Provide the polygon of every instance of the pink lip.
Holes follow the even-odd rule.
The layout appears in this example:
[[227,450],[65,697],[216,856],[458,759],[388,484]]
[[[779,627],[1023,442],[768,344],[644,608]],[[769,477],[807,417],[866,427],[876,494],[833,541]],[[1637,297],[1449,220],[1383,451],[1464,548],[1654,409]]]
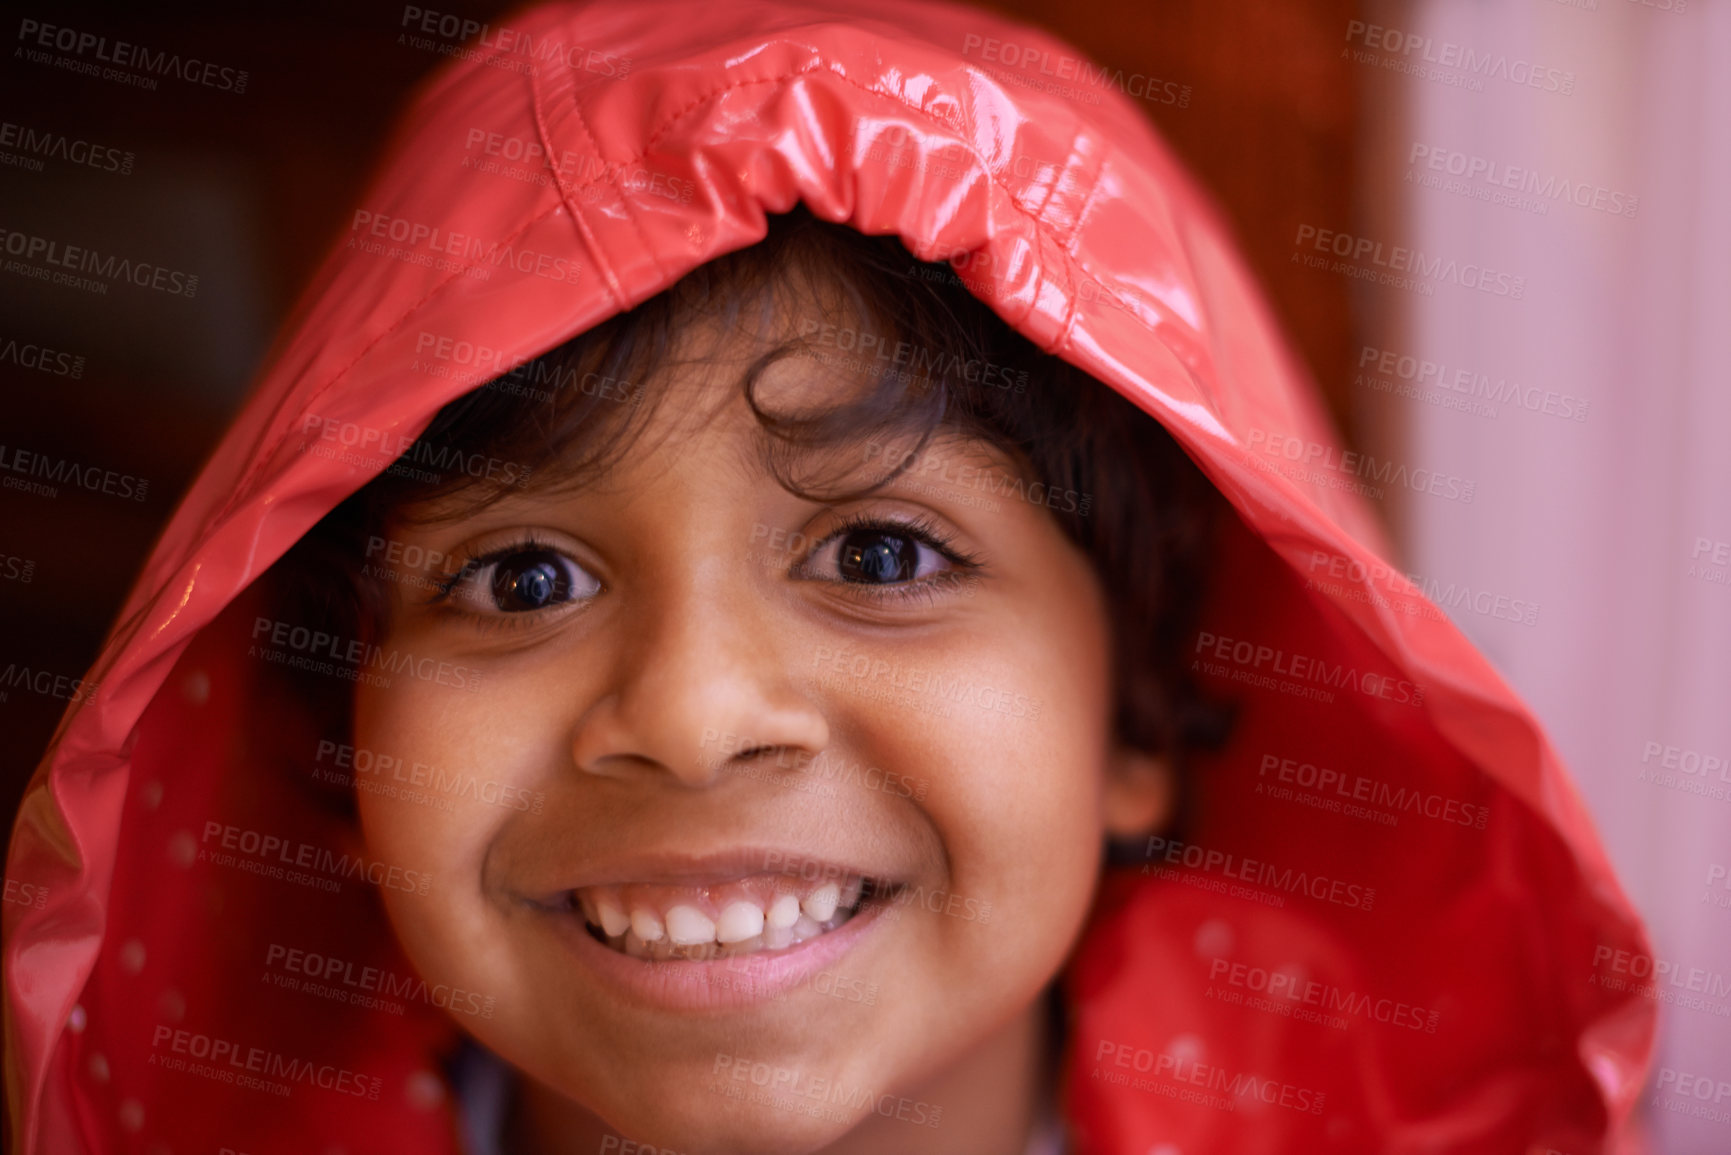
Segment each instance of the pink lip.
[[849,952],[877,927],[885,904],[873,900],[839,928],[781,951],[705,961],[643,960],[615,951],[590,936],[580,911],[551,913],[559,930],[581,963],[630,1001],[658,1009],[685,1011],[728,1011],[749,1009],[769,1002],[809,980]]

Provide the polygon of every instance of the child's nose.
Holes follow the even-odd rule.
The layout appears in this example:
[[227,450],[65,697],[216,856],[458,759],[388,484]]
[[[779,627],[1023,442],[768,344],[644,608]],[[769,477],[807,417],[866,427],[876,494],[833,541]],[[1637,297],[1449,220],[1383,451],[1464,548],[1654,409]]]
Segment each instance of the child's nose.
[[722,598],[696,596],[657,606],[622,648],[621,666],[608,689],[581,718],[573,736],[572,755],[578,770],[611,778],[643,773],[668,774],[687,786],[706,786],[716,780],[730,760],[773,751],[778,765],[793,767],[807,764],[828,746],[829,734],[824,714],[791,677],[792,662],[774,622],[774,606],[737,607]]

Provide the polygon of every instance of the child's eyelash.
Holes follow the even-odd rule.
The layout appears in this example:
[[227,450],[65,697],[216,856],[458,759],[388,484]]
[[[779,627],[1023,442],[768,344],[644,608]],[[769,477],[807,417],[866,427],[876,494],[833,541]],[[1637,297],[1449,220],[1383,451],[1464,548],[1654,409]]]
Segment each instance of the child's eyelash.
[[971,573],[983,568],[983,560],[963,550],[937,520],[923,513],[904,518],[857,512],[844,517],[840,524],[808,550],[797,568],[802,570],[830,543],[853,532],[874,531],[912,538],[933,548],[957,569],[915,580],[880,585],[852,582],[834,583],[847,586],[851,595],[881,602],[916,600],[930,602],[942,591],[966,585]]
[[885,531],[917,539],[937,550],[953,563],[968,569],[978,569],[982,563],[978,558],[965,553],[936,519],[926,514],[919,514],[906,518],[892,518],[869,513],[857,512],[844,517],[840,524],[807,553],[807,559],[816,554],[817,550],[837,537],[860,531]]
[[422,605],[435,605],[447,602],[461,581],[487,565],[519,553],[541,550],[555,551],[557,548],[537,537],[533,531],[528,531],[520,538],[478,553],[469,546],[464,546],[458,559],[459,564],[455,571],[435,581],[436,592],[423,601]]

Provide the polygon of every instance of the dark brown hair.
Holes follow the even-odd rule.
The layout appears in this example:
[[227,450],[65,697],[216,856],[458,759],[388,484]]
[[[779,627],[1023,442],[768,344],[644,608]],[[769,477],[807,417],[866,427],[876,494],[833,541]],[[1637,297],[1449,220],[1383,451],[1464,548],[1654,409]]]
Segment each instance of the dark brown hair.
[[[677,337],[697,318],[720,322],[717,331],[787,335],[749,366],[739,385],[765,433],[765,461],[786,489],[821,501],[859,494],[837,492],[811,464],[843,460],[856,478],[862,444],[896,445],[873,488],[919,463],[924,446],[943,431],[977,437],[1005,451],[1020,467],[1010,496],[1041,502],[1095,566],[1112,619],[1118,737],[1136,748],[1169,755],[1181,769],[1187,751],[1222,741],[1230,718],[1198,693],[1183,660],[1207,581],[1213,526],[1225,503],[1162,425],[1095,378],[1034,346],[975,298],[952,266],[919,262],[893,237],[868,237],[800,210],[772,219],[766,240],[697,268],[674,287],[445,406],[399,462],[337,507],[278,564],[271,579],[280,616],[345,637],[376,638],[385,623],[386,590],[362,565],[368,549],[407,508],[436,498],[462,515],[518,489],[579,485],[604,473],[631,445],[666,394],[655,383],[677,356],[693,356]],[[778,411],[761,400],[763,376],[776,362],[815,356],[853,385],[836,404],[806,411]],[[348,686],[328,677],[326,727],[347,738]],[[467,466],[479,458],[515,465],[491,477]]]

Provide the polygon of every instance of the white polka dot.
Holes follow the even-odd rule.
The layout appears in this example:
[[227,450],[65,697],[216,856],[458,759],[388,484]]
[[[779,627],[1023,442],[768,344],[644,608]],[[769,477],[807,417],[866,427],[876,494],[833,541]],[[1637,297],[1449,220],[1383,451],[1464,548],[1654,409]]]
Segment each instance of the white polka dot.
[[91,1078],[100,1083],[107,1083],[111,1077],[110,1067],[104,1055],[100,1053],[93,1053],[88,1060],[87,1065]]
[[119,1118],[123,1128],[131,1132],[136,1132],[143,1127],[145,1116],[144,1107],[140,1102],[134,1099],[127,1099],[122,1101],[119,1108]]
[[87,1023],[87,1013],[81,1004],[75,1004],[68,1016],[67,1026],[73,1033],[82,1033]]
[[136,974],[143,969],[146,959],[146,951],[143,943],[137,939],[131,939],[122,946],[119,955],[119,960],[122,967],[127,973]]
[[1204,1044],[1196,1035],[1184,1034],[1173,1038],[1165,1049],[1166,1053],[1172,1055],[1179,1064],[1192,1064],[1201,1060],[1204,1050]]
[[1192,942],[1197,955],[1204,958],[1215,958],[1231,955],[1235,944],[1235,937],[1231,926],[1222,919],[1210,919],[1199,925]]
[[198,850],[197,842],[189,831],[181,830],[175,832],[168,841],[168,857],[176,864],[182,867],[190,867],[196,859]]
[[1160,1143],[1149,1149],[1146,1155],[1184,1155],[1178,1146],[1168,1143]]
[[410,1102],[420,1108],[430,1110],[439,1106],[444,1101],[445,1091],[443,1082],[432,1072],[422,1070],[412,1073],[408,1078],[406,1092]]
[[182,693],[186,700],[197,707],[208,703],[211,689],[211,681],[208,673],[202,670],[194,670],[187,675],[182,683]]
[[164,792],[163,784],[159,781],[151,781],[145,785],[141,791],[141,800],[146,808],[154,810],[158,808],[163,800]]
[[186,1012],[186,999],[177,989],[169,988],[163,991],[158,1001],[158,1007],[161,1014],[164,1018],[172,1022],[179,1022],[183,1020]]

